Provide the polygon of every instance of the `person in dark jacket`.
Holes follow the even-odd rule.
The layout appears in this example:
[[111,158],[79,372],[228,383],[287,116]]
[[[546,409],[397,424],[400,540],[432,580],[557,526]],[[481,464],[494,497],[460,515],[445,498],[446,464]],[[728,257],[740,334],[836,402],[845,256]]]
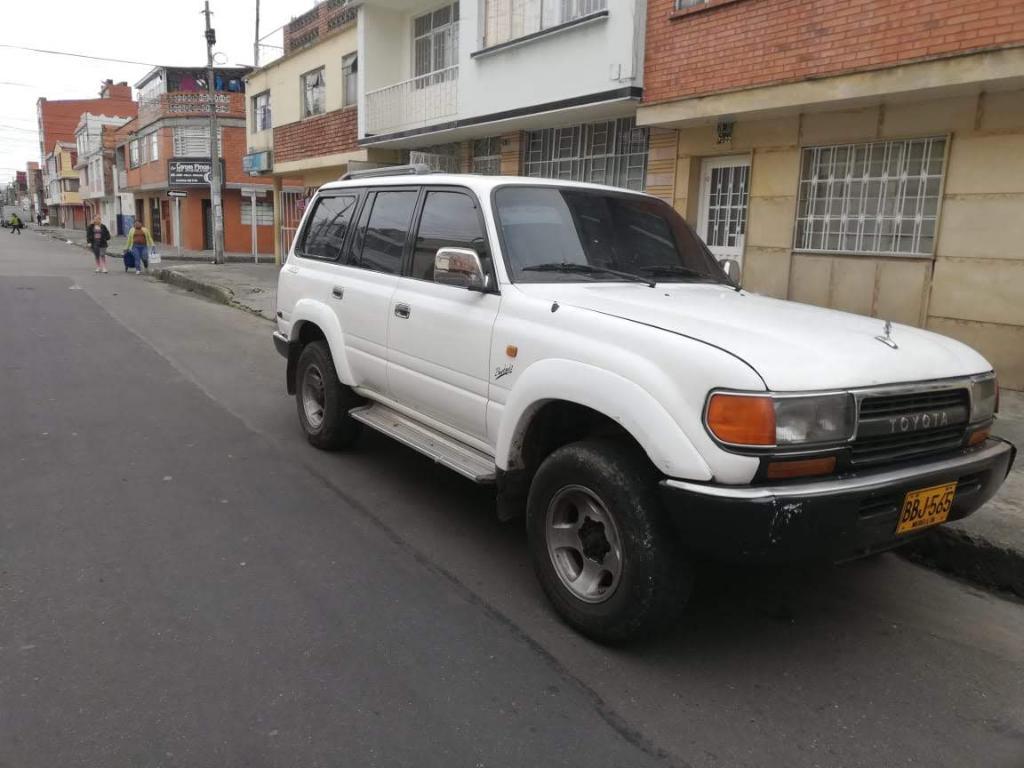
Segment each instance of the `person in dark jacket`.
[[101,217],[97,216],[87,228],[87,240],[93,252],[95,260],[97,273],[107,273],[106,253],[108,244],[110,239],[110,233],[108,229],[102,222]]

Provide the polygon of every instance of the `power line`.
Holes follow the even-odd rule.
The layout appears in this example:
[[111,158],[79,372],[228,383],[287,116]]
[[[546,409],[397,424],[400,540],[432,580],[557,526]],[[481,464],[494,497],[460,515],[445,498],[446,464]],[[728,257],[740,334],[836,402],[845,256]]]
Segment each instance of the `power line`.
[[0,48],[4,48],[44,54],[65,56],[100,61],[137,65],[151,67],[156,67],[161,65],[138,61],[88,55],[70,52],[36,48],[0,43]]

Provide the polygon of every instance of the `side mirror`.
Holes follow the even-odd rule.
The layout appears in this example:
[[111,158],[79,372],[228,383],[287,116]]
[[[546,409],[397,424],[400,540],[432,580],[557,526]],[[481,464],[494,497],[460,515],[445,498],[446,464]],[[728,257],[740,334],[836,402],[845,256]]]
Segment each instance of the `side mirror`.
[[720,260],[720,264],[729,279],[733,281],[737,285],[741,285],[742,275],[742,270],[739,261],[735,259],[728,258]]
[[486,291],[489,287],[490,277],[484,274],[479,255],[475,250],[465,248],[445,247],[436,251],[434,266],[434,281],[441,284],[463,287],[469,290],[478,291]]

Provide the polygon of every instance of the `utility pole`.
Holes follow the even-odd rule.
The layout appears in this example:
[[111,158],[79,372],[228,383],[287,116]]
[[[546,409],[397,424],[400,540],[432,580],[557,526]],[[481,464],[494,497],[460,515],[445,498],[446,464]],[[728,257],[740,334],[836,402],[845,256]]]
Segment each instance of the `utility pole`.
[[260,37],[259,33],[260,25],[260,0],[256,0],[255,14],[255,30],[254,53],[254,67],[259,68],[259,41]]
[[213,48],[216,42],[215,30],[211,27],[210,17],[209,0],[204,2],[204,11],[206,26],[205,35],[208,53],[208,85],[210,120],[211,192],[211,214],[213,218],[213,234],[214,264],[224,264],[224,242],[221,169],[218,142],[219,132],[218,127]]

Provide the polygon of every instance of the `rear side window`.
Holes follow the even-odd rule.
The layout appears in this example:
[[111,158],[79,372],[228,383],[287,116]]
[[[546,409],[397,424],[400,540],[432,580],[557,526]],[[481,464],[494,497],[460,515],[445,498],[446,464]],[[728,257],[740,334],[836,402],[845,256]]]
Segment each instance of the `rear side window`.
[[382,191],[375,194],[365,231],[360,239],[361,250],[352,253],[354,265],[367,269],[396,275],[400,272],[403,252],[418,195],[418,191]]
[[322,196],[317,202],[305,234],[300,254],[307,257],[336,261],[341,257],[358,199],[356,195]]
[[478,252],[486,274],[490,271],[489,254],[480,216],[475,203],[469,196],[461,192],[429,191],[426,196],[422,210],[415,244],[410,277],[433,281],[435,256],[438,249],[444,247],[468,248]]

